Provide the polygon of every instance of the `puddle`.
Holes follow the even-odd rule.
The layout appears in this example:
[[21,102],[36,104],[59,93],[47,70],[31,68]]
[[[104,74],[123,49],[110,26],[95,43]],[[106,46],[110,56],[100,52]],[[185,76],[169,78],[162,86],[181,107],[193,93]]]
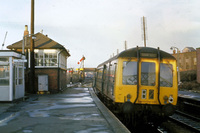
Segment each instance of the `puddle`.
[[83,121],[88,120],[89,120],[92,121],[90,120],[97,121],[103,121],[104,119],[100,117],[100,114],[94,114],[79,112],[76,113],[68,114],[65,116],[60,117],[60,119],[65,120],[85,120]]
[[34,131],[30,130],[23,130],[23,133],[32,133]]
[[34,110],[35,111],[28,112],[30,117],[49,117],[49,115],[46,111]]
[[83,90],[88,91],[88,88],[74,88],[72,89],[79,90]]
[[63,109],[73,108],[84,107],[93,107],[97,105],[93,104],[74,104],[72,105],[56,105],[49,107],[37,110],[31,111],[27,111],[30,117],[48,117],[51,115],[47,112],[50,110]]
[[82,97],[80,98],[67,98],[63,99],[63,102],[68,103],[92,103],[93,101],[94,100],[90,97]]
[[58,109],[65,109],[72,108],[85,107],[93,107],[97,105],[94,104],[74,104],[70,105],[57,105],[46,108],[42,109],[45,110]]
[[90,94],[88,93],[80,93],[76,94],[66,94],[66,96],[73,97],[79,97],[90,96]]
[[8,114],[10,115],[6,114],[7,116],[4,118],[0,120],[0,126],[4,126],[7,125],[8,122],[12,120],[18,116],[19,116],[19,113],[10,113],[12,114]]

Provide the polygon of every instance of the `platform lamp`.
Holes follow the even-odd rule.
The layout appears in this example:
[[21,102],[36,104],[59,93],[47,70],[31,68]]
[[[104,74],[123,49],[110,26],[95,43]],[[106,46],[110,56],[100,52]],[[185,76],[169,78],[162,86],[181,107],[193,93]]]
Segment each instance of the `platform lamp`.
[[179,61],[179,54],[180,50],[176,47],[173,46],[169,49],[171,50],[175,50],[176,48],[177,52],[177,60],[178,66],[177,64],[178,68],[178,84],[180,84],[180,74]]
[[24,54],[25,49],[24,51],[26,44],[27,40],[27,36],[28,37],[31,35],[32,35],[32,39],[35,40],[36,38],[35,34],[29,34],[24,36],[23,36],[22,49],[22,54]]

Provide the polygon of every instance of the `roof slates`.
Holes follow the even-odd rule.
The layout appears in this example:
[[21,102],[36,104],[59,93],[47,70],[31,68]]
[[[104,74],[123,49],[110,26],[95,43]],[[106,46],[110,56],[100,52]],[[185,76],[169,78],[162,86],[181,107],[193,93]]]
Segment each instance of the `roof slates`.
[[[36,33],[35,35],[36,39],[34,40],[34,44],[35,48],[40,49],[64,49],[69,56],[70,56],[70,55],[66,49],[65,48],[65,47],[55,41],[51,39],[47,36],[41,33]],[[21,40],[17,42],[12,44],[12,45],[7,46],[8,49],[22,49],[22,40]],[[26,43],[25,49],[30,49],[30,37],[28,37]]]

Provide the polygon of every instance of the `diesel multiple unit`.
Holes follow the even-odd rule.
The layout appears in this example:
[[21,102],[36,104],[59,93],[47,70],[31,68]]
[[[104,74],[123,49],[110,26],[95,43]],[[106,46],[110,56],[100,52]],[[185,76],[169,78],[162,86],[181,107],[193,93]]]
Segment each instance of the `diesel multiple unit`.
[[105,103],[106,103],[116,112],[120,114],[128,115],[132,121],[136,120],[149,121],[160,119],[166,116],[172,115],[175,109],[175,105],[177,104],[178,86],[177,79],[177,68],[176,59],[170,54],[159,49],[152,48],[148,47],[136,47],[124,51],[120,53],[112,58],[99,65],[97,68],[96,74],[94,82],[94,87],[97,94],[101,96]]

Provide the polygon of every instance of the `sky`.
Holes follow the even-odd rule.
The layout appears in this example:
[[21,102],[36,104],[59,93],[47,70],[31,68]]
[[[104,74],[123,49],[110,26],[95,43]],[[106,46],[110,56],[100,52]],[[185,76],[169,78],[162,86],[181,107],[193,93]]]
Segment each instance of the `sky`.
[[[174,46],[182,50],[186,47],[200,48],[200,0],[35,0],[35,33],[41,32],[43,29],[43,34],[48,35],[48,37],[59,43],[69,50],[71,55],[68,59],[68,68],[77,68],[80,66],[76,63],[82,58],[83,54],[86,58],[85,63],[85,67],[94,67],[110,58],[113,54],[117,55],[117,48],[119,52],[123,51],[125,40],[127,41],[127,48],[132,48],[138,46],[145,46],[142,39],[141,18],[145,15],[147,22],[147,47],[151,47],[155,48],[160,47],[161,50],[171,53],[170,47]],[[0,0],[0,48],[4,40],[5,34],[8,31],[3,49],[5,50],[7,46],[12,44],[22,39],[24,31],[24,26],[27,25],[30,32],[31,8],[31,0]]]

